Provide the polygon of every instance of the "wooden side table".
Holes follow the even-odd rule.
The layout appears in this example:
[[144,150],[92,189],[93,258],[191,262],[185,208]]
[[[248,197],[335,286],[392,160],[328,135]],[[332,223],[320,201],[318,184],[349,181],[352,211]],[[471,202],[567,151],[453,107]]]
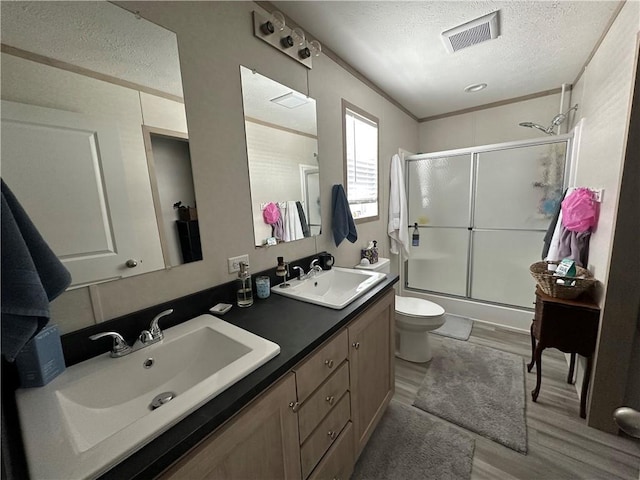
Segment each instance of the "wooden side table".
[[584,295],[574,300],[568,300],[551,297],[536,287],[535,316],[531,326],[532,360],[527,366],[529,373],[535,362],[537,378],[536,387],[531,393],[534,403],[537,399],[541,383],[541,358],[544,348],[556,348],[565,353],[571,354],[570,368],[567,383],[573,383],[576,353],[587,358],[587,365],[584,375],[581,393],[580,412],[580,417],[586,418],[586,400],[590,378],[597,337],[600,313],[598,305],[594,303],[592,299]]

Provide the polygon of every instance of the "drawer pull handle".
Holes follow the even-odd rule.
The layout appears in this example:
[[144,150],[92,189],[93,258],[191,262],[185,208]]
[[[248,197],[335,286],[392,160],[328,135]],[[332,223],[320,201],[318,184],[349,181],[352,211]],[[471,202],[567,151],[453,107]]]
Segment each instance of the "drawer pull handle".
[[330,359],[326,359],[324,363],[328,368],[332,368],[334,365],[334,361]]
[[336,436],[337,438],[337,433],[334,431],[329,431],[328,433],[328,437],[329,436],[331,440],[335,440]]
[[325,400],[331,405],[333,405],[334,401],[334,396],[327,396]]
[[298,411],[300,403],[296,401],[297,402],[291,402],[290,401],[289,406],[294,413]]
[[358,342],[354,342],[352,345],[356,350],[359,349],[360,345],[360,343]]

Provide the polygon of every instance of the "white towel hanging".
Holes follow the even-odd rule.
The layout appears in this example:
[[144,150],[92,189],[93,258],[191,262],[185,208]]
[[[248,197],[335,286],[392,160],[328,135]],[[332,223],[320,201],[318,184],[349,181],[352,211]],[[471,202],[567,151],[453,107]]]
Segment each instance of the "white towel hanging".
[[400,156],[396,154],[392,157],[390,169],[390,188],[389,211],[388,234],[391,239],[390,253],[398,255],[401,249],[406,259],[410,257],[409,245],[407,203],[404,182],[404,176]]

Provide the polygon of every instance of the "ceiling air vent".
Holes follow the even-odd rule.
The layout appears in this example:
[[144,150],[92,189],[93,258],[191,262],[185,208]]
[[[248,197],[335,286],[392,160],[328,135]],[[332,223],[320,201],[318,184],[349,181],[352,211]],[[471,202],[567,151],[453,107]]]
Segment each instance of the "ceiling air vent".
[[478,18],[448,30],[442,33],[443,41],[448,51],[453,53],[464,48],[499,37],[498,18],[498,11],[486,15]]

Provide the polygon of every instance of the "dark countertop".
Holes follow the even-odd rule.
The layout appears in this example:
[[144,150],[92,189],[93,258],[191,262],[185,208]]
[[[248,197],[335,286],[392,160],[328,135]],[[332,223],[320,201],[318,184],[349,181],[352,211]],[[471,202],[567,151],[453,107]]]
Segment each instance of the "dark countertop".
[[369,302],[380,297],[398,281],[398,275],[388,274],[386,279],[342,310],[335,310],[298,301],[275,294],[264,300],[255,298],[253,306],[246,308],[234,307],[219,318],[276,343],[281,347],[280,354],[226,390],[104,474],[102,479],[147,479],[155,477],[184,454],[295,366],[300,361],[364,310]]

